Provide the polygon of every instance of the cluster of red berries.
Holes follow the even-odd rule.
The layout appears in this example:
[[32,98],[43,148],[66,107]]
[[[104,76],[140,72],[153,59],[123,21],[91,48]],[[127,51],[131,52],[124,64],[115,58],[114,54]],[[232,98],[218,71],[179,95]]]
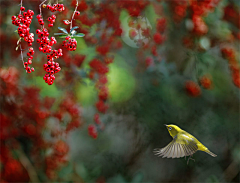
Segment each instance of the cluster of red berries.
[[53,61],[63,55],[62,50],[63,49],[54,50],[52,49],[52,45],[57,43],[55,37],[51,37],[51,39],[48,38],[49,34],[47,29],[45,27],[42,31],[39,29],[36,30],[36,34],[37,32],[39,39],[38,37],[37,41],[40,45],[39,50],[40,51],[44,53],[49,53],[49,55],[47,55],[48,63],[43,65],[44,70],[47,72],[43,78],[48,85],[52,85],[55,79],[55,78],[54,74],[60,71],[62,69],[59,67],[59,63]]
[[25,7],[21,7],[20,10],[21,10],[20,12],[24,11],[23,12],[23,13],[18,15],[16,18],[16,16],[12,16],[12,24],[18,26],[18,33],[21,38],[25,38],[23,39],[29,44],[27,45],[32,46],[32,42],[34,41],[34,34],[30,33],[29,34],[30,29],[29,27],[32,21],[32,20],[34,13],[32,10],[29,10],[25,12],[24,13]]
[[[192,81],[188,81],[185,83],[185,87],[187,92],[190,96],[196,97],[200,95],[201,94],[201,90],[200,86],[196,83]],[[201,86],[205,89],[211,89],[212,87],[212,81],[209,76],[208,76],[205,75],[200,78],[199,77],[199,82]]]
[[[20,75],[19,70],[13,66],[8,68],[0,68],[0,88],[3,95],[3,106],[9,106],[9,102],[8,98],[11,97],[15,99],[10,101],[14,108],[13,110],[8,107],[1,109],[0,116],[0,138],[1,142],[0,151],[0,155],[1,165],[5,167],[1,171],[1,182],[29,182],[29,173],[23,165],[22,167],[22,161],[18,159],[14,160],[13,151],[17,150],[21,150],[21,142],[12,140],[16,138],[27,137],[28,139],[27,143],[34,144],[33,148],[29,149],[28,156],[36,167],[44,167],[44,170],[49,178],[53,178],[61,167],[68,161],[69,145],[64,141],[60,140],[60,135],[65,134],[74,129],[79,127],[81,119],[80,116],[80,107],[72,97],[74,95],[67,95],[63,101],[57,106],[57,110],[52,111],[52,106],[54,103],[55,99],[47,97],[44,98],[40,97],[39,91],[42,89],[31,86],[27,87],[20,87],[19,83]],[[59,128],[46,126],[46,120],[50,117],[55,117],[57,125],[63,121],[63,116],[67,113],[69,114],[71,121],[66,124],[66,128],[61,128],[58,136],[52,137],[53,141],[48,141],[40,134],[47,130],[51,131]],[[43,160],[46,157],[41,152],[46,150],[52,149],[51,154],[47,157],[45,162],[39,160],[40,156]],[[60,121],[54,114],[56,113],[62,116]],[[24,100],[20,103],[16,101],[29,97],[28,100]],[[17,110],[20,112],[22,116],[15,115]],[[20,124],[16,122],[21,120],[22,117],[25,119]],[[33,51],[31,47],[29,51]]]
[[[32,46],[32,42],[34,41],[34,34],[29,32],[30,30],[30,24],[31,24],[34,13],[32,10],[29,10],[25,12],[25,7],[21,6],[23,7],[20,7],[20,13],[22,13],[23,14],[19,14],[16,18],[16,16],[12,16],[12,24],[18,26],[18,33],[21,38],[24,38],[24,42],[25,40],[28,44],[28,46]],[[32,64],[32,62],[34,51],[32,47],[30,49],[29,47],[29,52],[27,54],[28,58],[29,57],[27,62],[24,62],[24,66],[27,73],[30,73],[34,71],[34,68],[30,68],[30,66],[28,65]]]
[[100,61],[102,60],[97,59],[93,59],[89,64],[92,69],[99,74],[105,74],[109,72],[109,70],[106,64],[102,62]]
[[67,162],[68,161],[66,155],[68,154],[69,150],[69,146],[66,142],[62,140],[58,140],[56,143],[52,144],[53,146],[53,152],[50,156],[46,157],[45,161],[46,165],[46,169],[45,169],[47,177],[50,179],[56,179],[57,177],[57,175],[56,171],[62,164]]
[[233,3],[229,3],[229,5],[224,8],[224,16],[223,18],[228,21],[230,22],[239,28],[239,13],[238,6],[234,6],[234,4]]
[[77,47],[77,42],[75,38],[71,39],[70,36],[67,36],[63,42],[63,46],[69,50],[70,51],[75,51]]
[[98,135],[96,126],[94,125],[89,125],[88,127],[88,131],[89,135],[95,139],[96,139]]
[[166,23],[167,23],[165,18],[159,18],[161,19],[157,19],[156,26],[156,28],[158,32],[163,33],[166,29]]
[[[104,59],[104,61],[102,61],[99,59],[93,59],[89,64],[92,70],[90,71],[89,76],[90,79],[93,79],[96,72],[98,79],[95,86],[98,90],[98,100],[95,105],[99,113],[106,113],[109,107],[107,103],[106,102],[109,96],[109,91],[107,85],[106,85],[108,81],[106,74],[109,72],[108,64],[112,63],[114,58],[109,56],[107,58],[107,55]],[[90,136],[94,137],[92,138],[97,138],[97,131],[98,127],[101,129],[103,127],[101,121],[100,122],[100,117],[98,113],[97,112],[94,116],[95,125],[89,125],[88,131]]]
[[124,8],[128,10],[129,15],[134,16],[139,16],[141,12],[149,3],[148,1],[136,0],[138,1],[118,1],[117,6],[121,8]]
[[188,2],[183,0],[181,1],[176,0],[174,1],[169,1],[170,3],[171,8],[173,11],[173,20],[177,23],[181,22],[181,21],[186,15],[187,10],[188,6]]
[[195,33],[197,35],[202,36],[200,35],[205,35],[208,31],[208,27],[201,16],[197,15],[193,15],[192,17],[193,25],[194,23],[193,33]]
[[26,62],[24,62],[24,66],[27,73],[29,73],[34,72],[34,68],[32,67],[31,69],[29,65],[32,64],[33,54],[34,54],[34,50],[31,46],[29,49],[29,53],[28,51],[27,56],[29,56],[28,61]]
[[51,39],[48,38],[49,34],[47,29],[45,27],[42,31],[39,29],[36,30],[36,32],[38,35],[37,43],[41,44],[40,45],[39,50],[40,51],[44,53],[51,53],[52,51],[52,45],[57,43],[56,39],[54,38],[56,37],[51,37]]
[[240,68],[238,62],[236,58],[237,56],[236,57],[236,52],[233,48],[229,47],[225,47],[221,49],[221,51],[223,55],[223,57],[227,59],[229,63],[229,67],[231,71],[232,75],[232,79],[235,86],[239,88],[240,88]]
[[162,44],[164,42],[165,38],[164,36],[157,32],[157,33],[154,34],[153,38],[155,43],[158,44]]
[[61,103],[59,109],[54,115],[57,119],[58,117],[59,121],[62,121],[64,118],[64,116],[67,112],[71,117],[71,121],[67,124],[65,130],[63,130],[67,133],[72,130],[79,127],[81,124],[81,111],[80,107],[76,102],[76,101],[73,96],[73,95],[69,93]]
[[42,17],[39,13],[36,17],[38,19],[38,23],[43,26],[44,24],[44,22]]
[[47,5],[43,4],[43,8],[45,8],[45,7],[51,11],[53,12],[57,11],[61,12],[65,10],[65,8],[63,4],[53,4],[53,6],[49,5]]
[[109,51],[109,45],[101,45],[96,47],[96,51],[100,54],[105,56]]
[[[4,160],[4,168],[1,174],[2,177],[0,178],[3,178],[9,182],[29,182],[29,176],[26,170],[20,162],[16,160],[11,157],[7,159],[7,160],[8,161]],[[5,182],[7,181],[2,181]]]
[[54,15],[53,14],[50,18],[49,16],[47,20],[49,21],[48,27],[53,27],[53,23],[55,22],[56,16]]
[[206,23],[204,22],[203,17],[207,15],[216,7],[219,2],[218,0],[210,0],[206,1],[191,1],[190,6],[191,11],[192,9],[192,19],[194,27],[193,28],[193,33],[200,36],[206,34],[208,31],[208,27]]
[[56,63],[53,61],[48,61],[47,64],[44,64],[43,67],[46,72],[47,72],[43,78],[48,85],[52,85],[55,79],[55,78],[54,74],[60,71],[62,69],[59,67],[59,63],[56,62]]

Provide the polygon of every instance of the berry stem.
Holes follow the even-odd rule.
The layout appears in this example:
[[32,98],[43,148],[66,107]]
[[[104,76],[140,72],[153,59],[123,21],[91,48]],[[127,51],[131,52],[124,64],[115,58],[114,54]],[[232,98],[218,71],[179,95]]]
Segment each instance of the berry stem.
[[[20,162],[27,171],[31,182],[39,182],[38,176],[36,171],[34,167],[24,152],[20,147],[16,152],[17,152],[18,158]],[[14,142],[18,144],[19,144],[17,140],[14,139]]]
[[72,28],[72,22],[77,9],[78,5],[78,0],[77,1],[76,6],[74,11],[72,17],[70,24],[70,31]]
[[[23,0],[21,0],[20,6],[22,7],[22,4]],[[19,14],[21,14],[21,7],[20,10]]]
[[[43,4],[48,0],[44,0],[39,6],[40,14],[43,18],[41,8],[42,4]],[[44,25],[43,26],[44,28]]]
[[[21,58],[24,68],[25,68],[23,57],[23,50],[21,46],[21,42],[19,45],[21,53]],[[27,72],[27,71],[26,70],[26,72]]]

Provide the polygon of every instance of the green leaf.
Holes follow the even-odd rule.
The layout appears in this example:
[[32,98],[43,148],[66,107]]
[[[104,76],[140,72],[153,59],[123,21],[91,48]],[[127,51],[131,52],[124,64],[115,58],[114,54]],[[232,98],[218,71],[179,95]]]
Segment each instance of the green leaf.
[[70,34],[74,29],[76,29],[80,27],[76,26],[74,27],[70,30]]
[[65,28],[59,27],[57,28],[62,31],[67,34],[68,34],[67,30]]
[[60,35],[57,37],[61,38],[65,38],[69,35]]
[[54,33],[54,35],[64,35],[66,33]]
[[82,33],[77,33],[79,34],[75,34],[74,37],[84,37],[86,35]]

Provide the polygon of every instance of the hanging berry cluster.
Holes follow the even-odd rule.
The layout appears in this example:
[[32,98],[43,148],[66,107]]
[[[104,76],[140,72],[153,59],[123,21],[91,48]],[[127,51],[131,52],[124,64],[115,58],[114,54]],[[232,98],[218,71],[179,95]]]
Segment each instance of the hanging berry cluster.
[[49,16],[47,20],[49,21],[48,27],[53,27],[53,23],[55,22],[56,16],[54,15],[53,14],[50,18]]
[[29,46],[32,46],[32,42],[34,41],[34,35],[29,33],[30,29],[30,24],[31,24],[34,13],[32,10],[29,10],[25,12],[25,7],[21,6],[23,7],[20,7],[20,14],[16,17],[17,16],[12,16],[12,24],[18,26],[18,30],[17,30],[20,37],[25,39],[24,40],[28,43]]
[[[47,63],[43,65],[44,70],[47,72],[43,78],[48,85],[52,85],[55,79],[55,73],[59,72],[61,69],[59,65],[55,60],[63,55],[62,49],[55,50],[51,47],[57,43],[55,37],[49,38],[49,32],[44,26],[44,21],[41,9],[46,8],[53,12],[57,11],[61,12],[65,10],[64,4],[53,4],[52,7],[49,3],[48,5],[44,4],[47,0],[44,0],[39,6],[40,13],[36,17],[41,28],[36,30],[38,36],[37,43],[39,43],[39,51],[47,54]],[[20,37],[19,43],[22,37],[27,43],[31,47],[34,40],[34,33],[29,33],[30,29],[29,27],[32,21],[34,13],[31,9],[24,13],[25,8],[22,6],[20,8],[20,12],[18,16],[12,16],[12,24],[18,26],[18,33]],[[81,33],[77,34],[76,30],[73,30],[79,28],[77,27],[72,28],[72,23],[75,13],[77,17],[81,13],[76,10],[78,5],[78,1],[74,12],[71,21],[68,21],[71,30],[69,34],[65,29],[63,31],[66,36],[66,41],[62,44],[70,51],[76,51],[77,43],[76,39],[72,38],[73,36],[78,37],[82,37],[85,35]],[[27,73],[31,73],[35,70],[29,66],[32,62],[34,51],[32,47],[27,54],[29,57],[27,62],[23,62],[23,55],[21,45],[17,45],[21,50],[22,60]],[[48,23],[48,27],[52,27],[56,19],[56,15],[52,15],[47,18]],[[58,27],[61,31],[63,28]],[[60,35],[63,33],[59,33],[56,35]],[[22,0],[20,4],[22,5]]]
[[71,51],[75,51],[77,47],[77,42],[75,38],[71,39],[71,37],[67,36],[63,42],[63,45],[66,49],[67,47],[67,50]]
[[65,8],[63,4],[53,4],[53,6],[49,5],[43,5],[43,8],[45,8],[45,7],[51,11],[51,12],[55,12],[56,11],[61,12],[65,10]]
[[52,85],[55,79],[55,75],[53,75],[61,70],[60,66],[59,68],[59,63],[55,62],[55,58],[56,59],[63,55],[62,53],[62,49],[54,50],[52,48],[53,45],[57,43],[55,37],[51,37],[49,40],[48,36],[49,34],[47,29],[45,27],[42,31],[38,29],[37,28],[36,32],[38,35],[37,43],[41,44],[40,45],[39,50],[40,51],[44,53],[49,53],[47,56],[48,62],[47,60],[47,64],[44,64],[43,67],[46,72],[47,72],[43,78],[45,82],[49,85]]
[[20,9],[20,14],[19,12],[18,16],[12,16],[12,24],[18,26],[17,32],[20,37],[20,38],[17,44],[18,44],[16,49],[18,49],[18,47],[20,47],[22,59],[23,64],[25,69],[27,73],[30,73],[34,71],[34,70],[33,66],[31,69],[29,65],[33,63],[32,62],[34,51],[32,47],[30,49],[29,47],[29,52],[27,54],[28,58],[29,57],[27,62],[24,62],[23,58],[23,54],[22,52],[23,50],[20,42],[21,42],[22,39],[24,39],[24,41],[28,43],[28,46],[32,46],[32,44],[34,41],[34,34],[32,33],[30,33],[30,24],[31,24],[34,13],[32,10],[29,10],[25,11],[25,7],[21,6]]
[[[105,114],[107,111],[109,107],[107,103],[106,105],[107,98],[108,100],[109,94],[108,88],[106,85],[108,81],[106,74],[109,72],[108,64],[112,63],[113,62],[113,58],[111,58],[105,57],[104,61],[102,61],[99,59],[93,59],[89,64],[91,68],[91,70],[89,74],[90,79],[94,79],[95,76],[97,76],[96,87],[98,91],[98,101],[95,105],[98,111],[99,112]],[[102,126],[102,123],[100,119],[100,116],[97,112],[94,116],[94,119],[95,125],[89,125],[88,132],[89,130],[89,135],[93,137],[93,138],[97,138],[97,133],[99,128],[100,130]],[[108,60],[112,59],[111,60],[111,61]]]
[[240,70],[236,57],[237,57],[236,55],[236,51],[232,48],[228,46],[229,47],[225,46],[227,47],[223,47],[221,50],[224,58],[228,60],[229,64],[230,72],[231,70],[232,78],[233,82],[236,87],[240,88]]
[[27,56],[29,56],[28,61],[26,62],[24,62],[25,69],[27,72],[28,73],[34,72],[34,68],[32,67],[31,69],[29,65],[33,64],[32,63],[33,56],[34,52],[34,50],[31,46],[29,49],[29,53],[28,51]]

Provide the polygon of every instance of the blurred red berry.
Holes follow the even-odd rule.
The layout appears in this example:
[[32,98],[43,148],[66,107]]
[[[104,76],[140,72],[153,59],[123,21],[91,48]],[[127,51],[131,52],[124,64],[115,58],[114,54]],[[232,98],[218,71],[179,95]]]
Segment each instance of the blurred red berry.
[[188,94],[194,97],[196,97],[200,95],[201,94],[201,90],[199,86],[199,85],[192,81],[188,81],[185,83],[185,87]]
[[210,78],[206,76],[204,76],[200,78],[200,82],[202,87],[206,89],[210,89],[212,86],[212,82]]

